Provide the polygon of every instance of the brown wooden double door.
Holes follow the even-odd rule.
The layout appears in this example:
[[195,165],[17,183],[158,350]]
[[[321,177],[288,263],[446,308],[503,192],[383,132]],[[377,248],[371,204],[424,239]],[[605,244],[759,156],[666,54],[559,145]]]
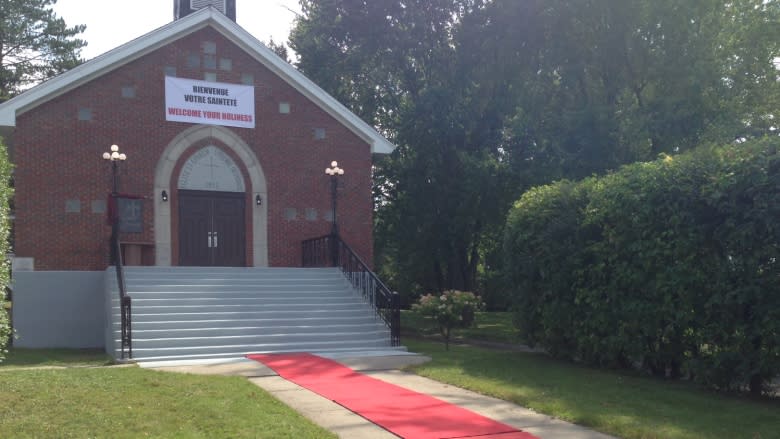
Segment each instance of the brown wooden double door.
[[242,193],[178,190],[179,238],[179,265],[186,266],[246,266],[246,238],[245,213],[246,195]]

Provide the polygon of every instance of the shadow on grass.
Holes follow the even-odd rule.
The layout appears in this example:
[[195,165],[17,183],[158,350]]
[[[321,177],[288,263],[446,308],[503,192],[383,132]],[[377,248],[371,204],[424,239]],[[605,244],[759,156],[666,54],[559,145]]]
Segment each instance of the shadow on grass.
[[440,343],[407,339],[403,342],[413,351],[427,354],[434,358],[432,362],[411,368],[418,374],[515,403],[552,416],[626,438],[700,438],[723,437],[774,438],[780,430],[780,399],[758,399],[718,394],[703,390],[690,383],[664,381],[652,378],[624,375],[616,372],[597,370],[555,360],[544,355],[486,349],[453,345],[448,353]]
[[48,366],[68,367],[101,366],[113,364],[113,359],[109,356],[101,349],[41,349],[11,348],[5,358],[0,364],[0,368],[7,367],[25,367]]
[[[512,321],[512,312],[478,312],[473,326],[468,328],[453,328],[452,342],[476,340],[499,343],[516,344],[522,342]],[[402,310],[401,320],[402,335],[414,337],[431,338],[441,339],[441,334],[432,318],[423,316],[416,312],[408,310]]]

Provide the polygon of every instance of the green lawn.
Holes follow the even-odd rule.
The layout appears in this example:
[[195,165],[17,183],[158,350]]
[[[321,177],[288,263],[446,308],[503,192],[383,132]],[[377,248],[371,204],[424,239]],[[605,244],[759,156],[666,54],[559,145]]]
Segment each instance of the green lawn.
[[21,370],[0,370],[1,393],[0,404],[0,438],[73,437],[121,438],[126,437],[187,438],[312,438],[335,437],[307,420],[242,377],[201,376],[154,371],[131,367],[117,368],[88,368]]
[[[519,343],[517,332],[512,323],[512,312],[477,312],[474,326],[469,328],[458,328],[453,330],[452,341],[465,341],[472,340],[505,343]],[[440,333],[433,320],[429,317],[425,317],[413,311],[403,310],[401,314],[401,321],[402,335],[417,337],[440,337]]]
[[[104,365],[109,359],[102,352],[90,351],[13,349],[0,368],[0,438],[133,438],[140,437],[173,438],[332,438],[336,436],[317,426],[242,377],[203,376],[154,371],[133,367],[82,367]],[[48,366],[61,366],[65,369],[53,369]]]
[[448,353],[442,343],[407,339],[402,342],[412,351],[424,353],[434,358],[432,362],[412,368],[413,373],[512,402],[552,416],[624,438],[660,439],[727,438],[746,438],[759,439],[780,437],[780,400],[757,400],[721,395],[701,390],[688,383],[668,382],[650,378],[627,376],[607,371],[600,371],[554,360],[544,355],[459,346],[451,346]]

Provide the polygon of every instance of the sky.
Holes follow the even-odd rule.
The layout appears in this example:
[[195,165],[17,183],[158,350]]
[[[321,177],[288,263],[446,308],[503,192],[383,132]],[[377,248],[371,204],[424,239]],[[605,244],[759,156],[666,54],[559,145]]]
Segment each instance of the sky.
[[[173,0],[58,0],[53,9],[58,16],[63,18],[68,26],[84,24],[88,27],[80,37],[89,43],[81,52],[83,59],[91,59],[173,21]],[[246,30],[261,41],[266,42],[272,37],[275,42],[286,42],[295,14],[301,10],[297,0],[236,0],[237,23]]]

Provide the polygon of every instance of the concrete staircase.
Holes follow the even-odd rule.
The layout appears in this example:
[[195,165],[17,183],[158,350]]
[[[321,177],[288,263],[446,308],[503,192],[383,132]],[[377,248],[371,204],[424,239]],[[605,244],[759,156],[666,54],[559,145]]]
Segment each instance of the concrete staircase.
[[[232,268],[172,267],[125,267],[127,291],[132,300],[133,359],[140,361],[156,361],[235,358],[250,353],[285,352],[345,353],[383,350],[400,352],[403,348],[391,348],[389,330],[337,269],[325,268]],[[107,350],[119,359],[120,313],[115,272],[111,268],[106,273],[108,323],[106,337]]]

